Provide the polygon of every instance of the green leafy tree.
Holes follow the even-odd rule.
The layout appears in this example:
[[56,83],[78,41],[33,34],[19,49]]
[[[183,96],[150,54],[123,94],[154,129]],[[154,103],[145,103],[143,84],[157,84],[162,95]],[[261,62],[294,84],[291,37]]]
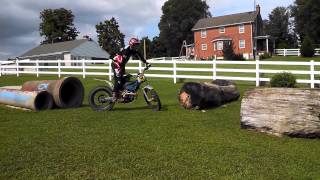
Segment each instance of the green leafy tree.
[[160,21],[159,25],[160,33],[159,38],[161,44],[165,47],[167,56],[178,56],[184,39],[188,42],[194,42],[193,36],[193,32],[191,30],[195,24],[199,19],[211,16],[208,10],[209,8],[205,1],[201,0],[168,0],[162,7],[163,14]]
[[298,34],[299,34],[301,42],[302,40],[303,42],[304,37],[309,36],[316,44],[320,44],[320,25],[319,27],[320,21],[320,4],[319,0],[296,0],[293,6],[291,6],[292,16],[294,17],[295,23],[295,29]]
[[276,38],[277,39],[276,43],[276,47],[279,48],[293,48],[295,43],[294,40],[294,36],[290,31],[290,25],[291,27],[290,20],[290,13],[288,9],[284,7],[276,7],[269,15],[269,20],[266,21],[265,30],[266,34],[270,35]]
[[42,44],[52,43],[59,42],[74,40],[75,40],[79,33],[76,28],[75,28],[73,23],[74,19],[74,15],[73,15],[71,10],[67,10],[63,8],[59,8],[61,9],[45,9],[41,12],[40,13],[40,18],[42,22],[41,21],[39,29],[40,31],[40,35],[44,37]]
[[166,49],[164,45],[160,42],[160,40],[159,36],[155,36],[152,40],[152,42],[150,50],[151,56],[154,58],[160,57],[164,57],[167,56],[166,53]]
[[111,57],[114,57],[120,50],[120,49],[124,47],[124,41],[125,35],[119,30],[119,26],[118,23],[114,17],[113,17],[109,20],[105,20],[104,22],[100,22],[100,23],[96,25],[96,31],[98,35],[98,42],[101,47],[109,53]]
[[166,52],[164,46],[160,43],[158,35],[151,40],[147,37],[143,37],[141,40],[141,44],[139,48],[139,52],[143,55],[144,55],[144,42],[145,40],[146,48],[146,58],[149,59],[153,58],[162,57],[166,56]]
[[301,55],[304,57],[313,57],[315,52],[313,47],[311,39],[307,36],[306,36],[303,41],[301,48],[300,47]]
[[234,42],[230,41],[228,42],[224,42],[223,55],[224,59],[227,60],[231,60],[233,59],[235,55],[233,43]]
[[238,61],[242,60],[245,60],[242,54],[236,54],[234,51],[234,45],[233,41],[227,41],[229,42],[224,42],[223,55],[225,60],[237,60],[235,61],[240,60]]
[[139,41],[141,41],[141,45],[139,47],[139,52],[142,53],[140,54],[144,56],[144,45],[146,45],[146,58],[149,59],[153,57],[152,52],[151,54],[152,42],[148,37],[144,37]]

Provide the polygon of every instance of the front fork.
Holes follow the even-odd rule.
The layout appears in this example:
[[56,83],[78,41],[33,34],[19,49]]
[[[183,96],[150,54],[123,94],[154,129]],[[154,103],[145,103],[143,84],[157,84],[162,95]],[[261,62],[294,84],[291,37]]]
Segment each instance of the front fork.
[[143,88],[143,92],[144,96],[148,102],[150,102],[154,99],[153,98],[151,95],[150,99],[147,94],[147,91],[149,91],[153,90],[153,87],[150,85],[148,85]]

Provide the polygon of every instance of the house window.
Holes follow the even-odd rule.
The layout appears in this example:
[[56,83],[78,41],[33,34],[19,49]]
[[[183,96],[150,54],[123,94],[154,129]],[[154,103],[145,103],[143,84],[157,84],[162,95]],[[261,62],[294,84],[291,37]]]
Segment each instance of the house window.
[[202,43],[201,48],[203,51],[207,50],[207,44],[203,44]]
[[225,27],[220,27],[219,29],[219,33],[225,33]]
[[205,30],[201,30],[201,38],[206,38],[207,36],[207,31]]
[[240,40],[239,43],[239,48],[241,49],[245,48],[245,40]]
[[239,33],[244,33],[245,32],[245,28],[244,24],[240,24],[242,25],[239,25]]
[[218,41],[217,44],[217,50],[223,50],[223,41]]

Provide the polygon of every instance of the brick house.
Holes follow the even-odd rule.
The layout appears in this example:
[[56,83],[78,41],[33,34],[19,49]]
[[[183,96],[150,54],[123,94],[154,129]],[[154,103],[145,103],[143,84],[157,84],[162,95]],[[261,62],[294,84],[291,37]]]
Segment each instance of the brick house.
[[263,36],[263,22],[260,13],[260,7],[258,4],[256,7],[256,11],[234,14],[216,17],[200,19],[195,25],[192,30],[194,33],[195,51],[195,55],[197,59],[207,59],[212,57],[216,57],[219,59],[223,59],[223,53],[222,51],[225,43],[230,43],[232,40],[233,44],[235,53],[239,53],[244,55],[245,59],[254,58],[254,53],[264,51],[272,52],[270,46],[270,36]]

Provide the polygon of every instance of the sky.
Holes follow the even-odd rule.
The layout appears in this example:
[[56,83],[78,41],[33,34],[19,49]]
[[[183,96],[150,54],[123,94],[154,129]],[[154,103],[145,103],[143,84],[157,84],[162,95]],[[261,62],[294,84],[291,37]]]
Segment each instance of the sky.
[[[1,0],[0,15],[0,60],[4,60],[8,58],[13,58],[19,56],[25,52],[39,45],[42,39],[39,34],[39,28],[40,20],[39,15],[42,10],[48,8],[64,8],[72,10],[75,17],[74,24],[78,31],[80,31],[78,38],[88,35],[95,40],[97,39],[95,29],[96,24],[114,16],[119,23],[121,32],[125,33],[126,40],[132,37],[142,37],[147,36],[151,38],[159,34],[158,24],[162,13],[161,8],[166,0],[76,0],[78,1],[64,0],[47,1],[39,0]],[[229,14],[251,11],[254,9],[254,0],[207,0],[207,3],[213,16],[219,16]],[[270,12],[277,6],[288,6],[293,4],[294,0],[256,0],[256,3],[260,5],[263,19],[267,19]]]

